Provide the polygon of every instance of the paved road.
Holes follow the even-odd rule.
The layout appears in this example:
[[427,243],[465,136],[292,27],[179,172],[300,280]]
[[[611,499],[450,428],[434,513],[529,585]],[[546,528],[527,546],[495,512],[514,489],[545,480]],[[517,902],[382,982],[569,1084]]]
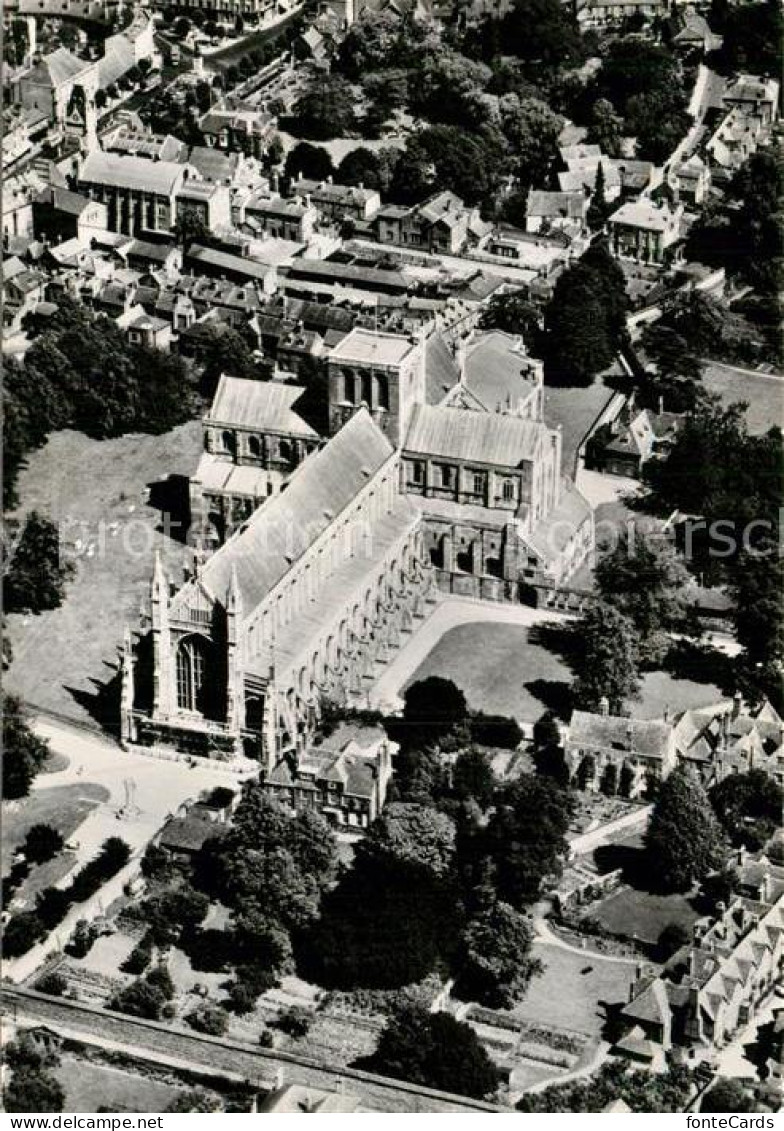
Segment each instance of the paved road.
[[46,997],[33,991],[1,987],[0,1000],[5,1016],[14,1024],[44,1024],[73,1040],[121,1051],[138,1058],[249,1082],[262,1090],[288,1083],[331,1089],[342,1086],[344,1091],[359,1096],[363,1107],[375,1112],[440,1112],[467,1113],[473,1111],[501,1112],[500,1107],[350,1069],[334,1069],[303,1057],[255,1048],[251,1045],[209,1037],[157,1023],[114,1014],[84,1004]]

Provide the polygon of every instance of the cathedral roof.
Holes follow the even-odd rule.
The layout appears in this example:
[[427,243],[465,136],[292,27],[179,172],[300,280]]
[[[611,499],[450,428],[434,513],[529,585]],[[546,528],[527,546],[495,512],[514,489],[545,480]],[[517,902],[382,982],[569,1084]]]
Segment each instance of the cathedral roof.
[[481,413],[455,408],[427,405],[415,407],[404,446],[407,451],[424,454],[437,458],[453,459],[462,463],[481,463],[500,467],[515,468],[535,458],[540,441],[547,428],[541,423],[496,413]]
[[274,381],[265,382],[222,374],[208,417],[207,423],[233,425],[237,427],[316,439],[318,435],[295,410],[294,406],[304,392],[303,387]]
[[210,594],[222,602],[226,601],[234,569],[245,614],[250,613],[356,496],[393,453],[393,448],[365,409],[360,409],[324,448],[308,457],[294,474],[284,491],[271,497],[254,514],[245,528],[234,535],[207,561],[199,579]]

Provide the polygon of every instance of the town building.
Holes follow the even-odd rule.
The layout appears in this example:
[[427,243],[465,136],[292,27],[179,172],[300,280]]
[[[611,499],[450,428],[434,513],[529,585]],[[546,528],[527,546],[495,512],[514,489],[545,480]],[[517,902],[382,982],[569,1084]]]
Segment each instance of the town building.
[[253,106],[239,106],[235,107],[223,106],[212,107],[198,121],[199,129],[203,135],[207,146],[230,152],[239,152],[250,157],[263,158],[276,131],[276,120],[274,116]]
[[308,243],[312,236],[318,219],[318,211],[313,204],[303,200],[291,200],[259,194],[252,194],[242,206],[239,220],[240,224],[249,225],[253,231],[270,237],[288,240],[300,243]]
[[644,467],[650,461],[665,454],[683,418],[678,414],[639,409],[631,402],[622,407],[618,414],[601,424],[591,435],[586,443],[586,467],[608,474],[632,478],[640,478]]
[[195,753],[230,758],[244,753],[259,760],[267,771],[286,753],[299,758],[311,744],[324,696],[340,700],[361,696],[375,666],[425,612],[434,581],[422,553],[421,513],[400,490],[398,453],[362,408],[322,448],[308,456],[290,478],[285,489],[267,499],[240,530],[220,547],[178,591],[173,592],[159,559],[153,576],[149,631],[135,649],[126,641],[123,665],[122,712],[124,741],[172,746]]
[[364,830],[380,815],[392,776],[392,744],[381,727],[369,737],[361,733],[356,736],[344,734],[349,728],[344,724],[337,732],[315,745],[310,746],[300,758],[288,754],[278,760],[262,781],[266,793],[284,806],[293,810],[312,809],[319,811],[335,828]]
[[84,158],[77,178],[78,190],[90,198],[106,205],[109,230],[129,235],[154,232],[170,234],[176,222],[176,200],[187,173],[188,166],[174,162],[105,152],[96,147]]
[[583,228],[586,220],[588,205],[588,200],[584,192],[556,192],[530,189],[526,206],[526,232],[536,232],[561,229]]
[[671,208],[665,203],[658,205],[646,198],[641,198],[636,201],[629,201],[621,205],[608,219],[608,228],[612,250],[620,258],[648,264],[664,265],[678,257],[684,237],[683,218],[683,205]]
[[95,95],[101,84],[97,62],[81,59],[63,46],[40,59],[18,82],[17,101],[26,109],[45,113],[50,123],[61,135],[70,132],[85,138],[89,145],[96,144],[97,118],[95,108]]
[[579,781],[581,788],[595,791],[612,786],[612,793],[622,784],[625,796],[635,797],[644,793],[652,782],[664,780],[678,764],[672,723],[662,720],[642,720],[610,714],[607,702],[599,713],[577,710],[573,712],[564,737],[564,756],[571,775]]
[[36,234],[55,243],[74,238],[86,247],[94,233],[108,227],[108,210],[106,205],[92,200],[88,197],[57,186],[47,186],[36,195],[33,201],[33,221]]
[[695,1055],[709,1055],[714,1049],[723,1047],[747,1024],[781,978],[784,961],[784,885],[777,885],[777,893],[769,900],[755,900],[736,895],[726,908],[720,905],[716,917],[696,921],[691,942],[672,957],[661,976],[639,973],[630,990],[630,1000],[620,1013],[628,1029],[613,1051],[633,1061],[660,1071],[666,1067],[666,1055],[675,1045],[688,1047]]
[[755,709],[746,708],[740,695],[705,707],[686,711],[677,720],[674,731],[674,740],[678,759],[691,768],[707,787],[732,774],[763,770],[784,788],[784,722],[769,702]]
[[191,520],[204,542],[213,547],[221,544],[245,522],[260,503],[277,491],[306,457],[321,445],[318,434],[295,409],[304,391],[301,386],[274,381],[264,382],[225,375],[221,377],[211,408],[203,420],[204,451],[197,470],[190,482]]
[[442,191],[421,204],[408,208],[395,205],[386,205],[379,210],[375,217],[377,236],[380,243],[414,248],[432,253],[457,254],[467,246],[476,246],[491,230],[492,226],[483,221],[477,208],[467,206],[454,192]]
[[300,177],[292,182],[291,193],[295,199],[315,208],[324,220],[338,224],[348,221],[363,222],[371,220],[378,212],[381,207],[381,198],[377,190],[358,186],[345,185],[334,183],[331,177],[319,182]]

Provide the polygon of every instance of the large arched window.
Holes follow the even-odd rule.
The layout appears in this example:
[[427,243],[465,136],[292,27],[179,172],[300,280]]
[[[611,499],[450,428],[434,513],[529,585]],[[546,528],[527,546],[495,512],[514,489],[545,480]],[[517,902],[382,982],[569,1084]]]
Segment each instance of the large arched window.
[[363,402],[369,407],[373,407],[373,373],[365,371],[361,375],[361,397]]
[[176,656],[177,704],[180,709],[194,711],[203,709],[203,696],[209,647],[209,643],[200,636],[188,636],[180,642]]
[[389,396],[387,376],[384,374],[378,374],[376,378],[377,402],[379,407],[388,410],[389,408]]

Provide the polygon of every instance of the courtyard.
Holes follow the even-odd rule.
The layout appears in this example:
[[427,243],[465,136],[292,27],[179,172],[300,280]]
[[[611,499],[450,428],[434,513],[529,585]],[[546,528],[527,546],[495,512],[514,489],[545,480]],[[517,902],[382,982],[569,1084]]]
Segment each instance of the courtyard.
[[71,430],[54,433],[43,448],[32,453],[19,479],[20,517],[34,509],[49,517],[60,529],[61,551],[76,563],[76,575],[67,587],[65,599],[60,608],[36,615],[8,615],[7,630],[13,651],[13,662],[5,675],[6,689],[21,696],[28,704],[81,722],[98,720],[105,726],[115,727],[118,708],[116,673],[125,624],[136,629],[142,604],[147,602],[155,551],[159,548],[174,580],[179,580],[188,554],[182,542],[161,532],[161,504],[183,488],[183,478],[196,468],[201,450],[201,425],[196,420],[162,435],[130,435],[100,442]]
[[[470,709],[513,717],[523,724],[532,724],[548,709],[568,720],[571,708],[569,692],[572,676],[558,633],[566,618],[548,611],[446,598],[406,644],[371,691],[371,703],[399,706],[402,693],[408,685],[434,675],[450,679],[464,692]],[[639,698],[630,704],[632,716],[640,718],[660,718],[667,708],[672,714],[719,700],[722,691],[714,684],[661,670],[644,674]]]

